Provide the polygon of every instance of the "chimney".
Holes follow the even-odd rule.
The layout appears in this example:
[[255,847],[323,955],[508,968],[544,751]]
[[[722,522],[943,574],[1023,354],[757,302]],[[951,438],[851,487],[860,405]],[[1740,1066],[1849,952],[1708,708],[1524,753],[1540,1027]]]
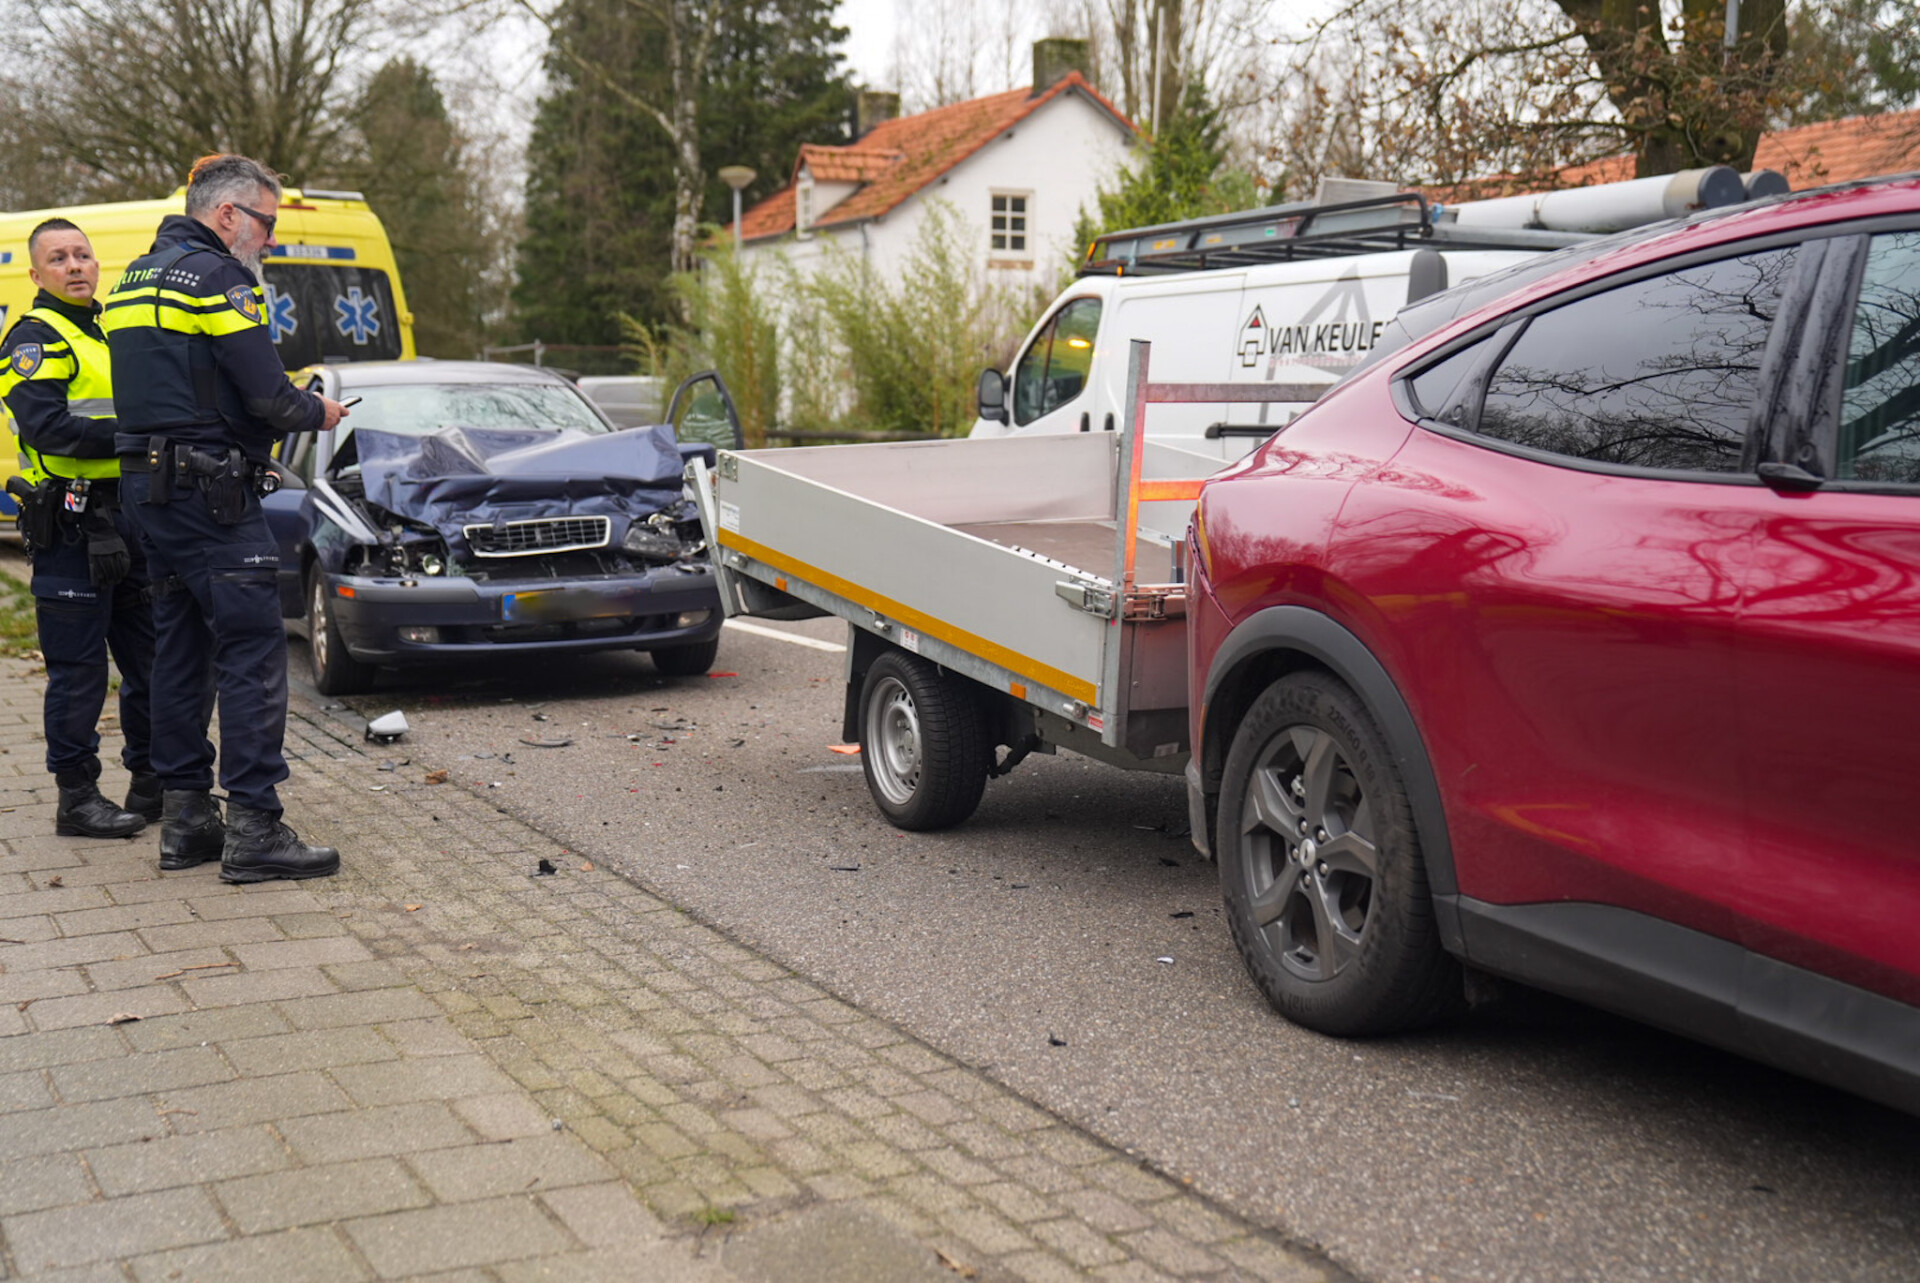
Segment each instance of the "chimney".
[[1034,41],[1032,48],[1032,97],[1044,93],[1069,73],[1077,71],[1091,83],[1088,40],[1066,37],[1049,37]]
[[900,93],[862,89],[856,94],[854,129],[855,141],[867,135],[876,125],[897,117],[900,109]]

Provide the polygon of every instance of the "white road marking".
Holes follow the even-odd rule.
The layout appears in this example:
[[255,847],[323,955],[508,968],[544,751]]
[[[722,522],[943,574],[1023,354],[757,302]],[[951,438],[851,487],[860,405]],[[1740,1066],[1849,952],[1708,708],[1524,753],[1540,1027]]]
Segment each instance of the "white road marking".
[[818,650],[843,654],[846,648],[842,644],[820,640],[742,621],[737,619],[730,619],[725,622],[725,628],[733,629]]

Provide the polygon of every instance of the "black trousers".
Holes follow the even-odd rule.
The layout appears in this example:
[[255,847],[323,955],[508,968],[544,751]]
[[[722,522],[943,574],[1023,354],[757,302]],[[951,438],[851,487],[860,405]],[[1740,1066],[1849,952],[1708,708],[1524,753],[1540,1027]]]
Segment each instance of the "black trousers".
[[98,723],[109,688],[109,653],[122,676],[118,707],[125,741],[121,759],[129,772],[150,773],[150,683],[155,651],[155,629],[148,597],[148,571],[133,527],[122,509],[113,514],[114,525],[129,548],[132,570],[119,584],[103,590],[90,582],[85,537],[75,522],[62,519],[59,542],[52,548],[35,550],[32,559],[32,583],[40,645],[46,661],[48,683],[43,708],[47,769],[68,788],[100,777]]
[[165,789],[206,790],[212,786],[216,752],[206,733],[216,692],[220,719],[219,781],[233,803],[278,814],[282,809],[275,786],[289,776],[283,753],[288,694],[286,644],[277,588],[278,550],[256,498],[249,498],[241,522],[225,526],[214,521],[205,497],[190,480],[176,482],[165,505],[147,503],[152,473],[126,472],[121,481],[123,503],[140,532],[154,588],[155,641],[152,764]]

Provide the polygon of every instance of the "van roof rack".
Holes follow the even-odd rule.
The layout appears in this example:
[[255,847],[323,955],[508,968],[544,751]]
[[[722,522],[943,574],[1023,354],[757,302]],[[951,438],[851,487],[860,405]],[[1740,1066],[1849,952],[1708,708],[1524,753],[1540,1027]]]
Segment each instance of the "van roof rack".
[[1441,207],[1416,190],[1329,204],[1305,201],[1115,232],[1095,238],[1078,273],[1082,276],[1184,272],[1422,248],[1542,251],[1593,239],[1589,233],[1457,225],[1440,219]]

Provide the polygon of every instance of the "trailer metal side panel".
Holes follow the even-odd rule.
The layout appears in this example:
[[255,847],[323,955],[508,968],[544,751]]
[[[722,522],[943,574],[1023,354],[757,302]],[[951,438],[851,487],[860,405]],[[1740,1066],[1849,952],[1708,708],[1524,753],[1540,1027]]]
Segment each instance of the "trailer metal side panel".
[[[939,640],[1017,676],[1099,709],[1106,633],[1112,622],[1071,607],[1058,596],[1057,584],[1093,576],[1031,553],[991,543],[894,506],[887,499],[924,506],[945,516],[1005,521],[1012,514],[1038,511],[1031,496],[1063,482],[1068,490],[1109,485],[1113,448],[1091,438],[1066,452],[1078,466],[1051,468],[1037,476],[969,457],[966,467],[944,468],[937,453],[846,445],[826,450],[761,452],[724,455],[714,495],[715,535],[720,547],[815,586],[886,622]],[[895,495],[850,493],[818,478],[822,473]],[[1030,445],[1037,442],[940,442],[940,446]],[[813,477],[786,467],[789,455],[814,455],[799,462]]]

